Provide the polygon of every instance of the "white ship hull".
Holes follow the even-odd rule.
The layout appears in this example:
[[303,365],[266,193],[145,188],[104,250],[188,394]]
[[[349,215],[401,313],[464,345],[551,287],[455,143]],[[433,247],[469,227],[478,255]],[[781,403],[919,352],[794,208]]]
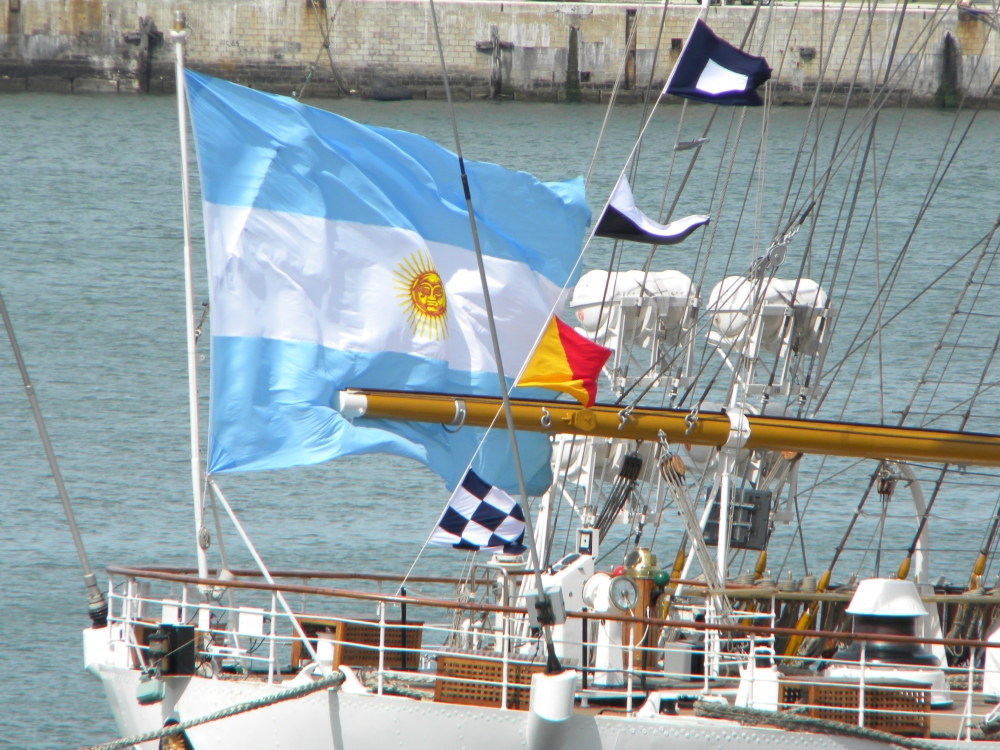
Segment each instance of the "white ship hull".
[[[447,705],[399,697],[328,690],[189,729],[187,734],[196,750],[216,749],[223,750],[387,750],[394,747],[415,750],[514,750],[526,746],[527,712],[473,706]],[[787,732],[779,729],[741,726],[732,722],[684,716],[630,717],[577,712],[569,721],[560,746],[574,750],[759,750],[768,747],[802,750],[862,750],[886,747],[880,743],[839,736]],[[122,737],[158,730],[167,719],[189,720],[287,688],[258,682],[186,677],[166,678],[167,694],[161,703],[141,707],[135,699],[139,675],[135,670],[102,665],[91,668],[102,680]],[[977,749],[1000,750],[1000,742],[976,742]],[[157,750],[158,742],[141,745],[141,750]],[[934,740],[939,745],[959,745],[953,741]]]

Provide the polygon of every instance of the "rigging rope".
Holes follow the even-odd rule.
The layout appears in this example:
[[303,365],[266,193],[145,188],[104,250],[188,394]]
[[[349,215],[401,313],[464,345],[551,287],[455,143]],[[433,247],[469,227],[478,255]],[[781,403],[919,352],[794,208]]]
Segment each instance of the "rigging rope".
[[[626,43],[625,53],[622,59],[600,130],[585,181],[585,188],[589,186],[596,164],[610,117],[618,95],[625,72],[630,52],[636,39],[638,24],[638,11],[634,19],[630,35]],[[665,0],[664,11],[669,0]]]
[[[947,13],[939,13],[944,0],[939,0],[938,6],[932,13],[932,17],[916,35],[912,44],[903,55],[904,61],[890,76],[890,80],[880,87],[876,87],[876,92],[863,112],[861,118],[846,138],[849,145],[854,138],[860,138],[875,111],[885,106],[891,93],[910,70],[915,70],[923,52],[931,40],[934,32],[943,22]],[[834,163],[837,153],[836,148],[831,158],[831,165],[823,172],[820,181],[820,191],[828,184],[839,169]],[[802,202],[807,208],[815,199],[816,189],[808,193]],[[856,74],[845,103],[845,116],[856,81]],[[801,211],[794,212],[787,225],[794,223],[795,215]],[[946,12],[955,2],[951,0],[945,9]],[[844,152],[849,151],[849,146],[845,146]]]

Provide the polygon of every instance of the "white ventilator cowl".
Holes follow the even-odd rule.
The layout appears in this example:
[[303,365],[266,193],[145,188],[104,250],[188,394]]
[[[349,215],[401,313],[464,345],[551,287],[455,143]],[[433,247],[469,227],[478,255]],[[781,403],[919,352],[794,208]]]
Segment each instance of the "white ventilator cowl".
[[925,617],[927,613],[914,584],[907,580],[875,578],[865,580],[860,583],[845,613],[854,616],[897,617]]

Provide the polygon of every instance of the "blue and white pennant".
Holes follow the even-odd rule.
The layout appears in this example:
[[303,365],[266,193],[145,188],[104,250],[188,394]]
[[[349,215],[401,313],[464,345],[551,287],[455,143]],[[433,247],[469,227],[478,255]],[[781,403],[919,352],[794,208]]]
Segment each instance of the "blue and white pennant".
[[485,482],[470,469],[461,484],[454,491],[447,506],[429,540],[429,545],[476,551],[502,552],[506,554],[521,554],[526,548],[523,544],[525,522],[521,507],[506,492]]

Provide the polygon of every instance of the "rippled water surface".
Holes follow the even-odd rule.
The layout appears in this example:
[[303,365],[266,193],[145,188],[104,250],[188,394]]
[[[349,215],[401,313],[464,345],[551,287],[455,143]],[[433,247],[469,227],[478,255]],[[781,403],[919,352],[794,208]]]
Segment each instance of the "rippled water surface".
[[[114,563],[191,564],[194,556],[189,487],[178,151],[174,102],[166,98],[13,95],[0,98],[0,283],[37,390],[95,568]],[[77,747],[112,738],[115,728],[99,683],[82,671],[80,630],[87,623],[76,559],[9,349],[0,338],[0,670],[0,742],[15,747]],[[439,480],[420,467],[392,457],[367,457],[283,473],[225,477],[223,485],[269,564],[345,570],[406,570],[447,499]],[[458,110],[466,158],[489,160],[552,180],[586,173],[605,111],[597,106],[503,104],[465,103]],[[988,111],[975,123],[910,249],[897,294],[900,305],[987,232],[997,213],[1000,182],[1000,116]],[[947,279],[885,333],[883,376],[866,364],[846,413],[876,421],[894,408],[908,390],[962,278]],[[894,145],[892,171],[879,205],[881,253],[894,258],[912,225],[954,120],[952,112],[908,112]],[[727,204],[703,284],[709,288],[726,272],[742,272],[753,256],[755,184],[747,199],[747,214],[738,232],[734,230],[761,129],[758,113],[751,113],[740,134],[741,152],[727,185]],[[963,580],[996,491],[990,487],[940,511],[931,525],[938,546],[951,551],[933,559],[932,572]],[[805,121],[806,109],[781,108],[770,119],[760,235],[769,236]],[[451,146],[445,105],[437,102],[373,103],[347,101],[322,104],[362,122],[413,130]],[[814,568],[823,566],[856,500],[863,473],[825,486],[805,522],[806,547]],[[642,151],[636,198],[652,214],[659,202],[680,108],[662,109]],[[726,181],[723,142],[735,140],[739,122],[723,112],[678,211],[701,212]],[[638,126],[640,108],[623,106],[614,113],[589,193],[592,206],[599,206],[612,186]],[[842,310],[848,333],[872,305],[875,247],[869,238]],[[662,249],[653,266],[692,272],[702,241],[694,239],[680,246]],[[844,194],[842,185],[826,210],[813,255],[822,259],[837,247],[829,232]],[[896,137],[900,112],[887,112],[872,151],[880,170]],[[423,555],[421,570],[459,565],[455,553],[440,551]],[[583,262],[586,269],[606,266],[611,246],[597,242]],[[684,137],[695,137],[708,116],[708,108],[690,108]],[[200,228],[196,220],[198,301],[206,299]],[[672,559],[677,523],[660,535],[661,555]],[[641,266],[643,249],[628,248],[622,268]],[[830,408],[839,413],[850,383],[848,376]],[[783,527],[773,541],[783,553],[792,537]],[[233,537],[228,545],[239,563],[249,565]],[[913,531],[902,507],[900,541]],[[798,544],[787,566],[802,572]],[[865,180],[861,200],[870,203],[871,179]],[[800,263],[802,249],[794,244],[789,258]]]

